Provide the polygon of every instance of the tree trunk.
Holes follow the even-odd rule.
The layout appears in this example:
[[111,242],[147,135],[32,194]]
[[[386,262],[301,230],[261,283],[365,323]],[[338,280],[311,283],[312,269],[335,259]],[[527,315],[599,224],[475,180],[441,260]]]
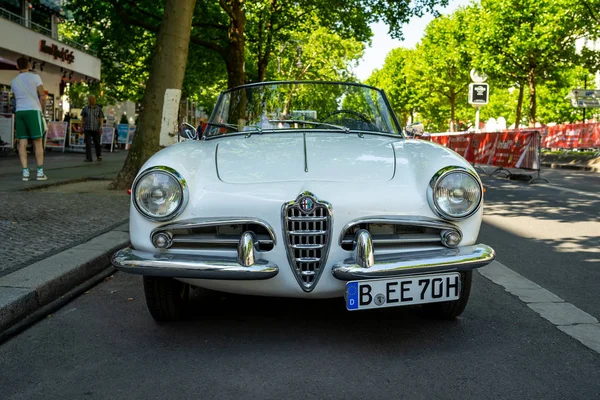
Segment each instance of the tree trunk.
[[229,11],[230,13],[230,25],[228,29],[228,33],[229,45],[227,49],[226,61],[228,76],[228,88],[232,88],[246,83],[245,62],[245,39],[244,34],[246,21],[246,17],[243,8],[243,0],[231,0]]
[[272,49],[273,36],[273,32],[275,21],[275,15],[278,10],[277,0],[271,0],[270,5],[270,15],[269,20],[266,26],[266,37],[264,47],[264,52],[261,51],[263,44],[263,21],[261,20],[259,28],[259,40],[258,47],[259,45],[258,64],[258,81],[261,82],[265,81],[266,77],[267,69]]
[[530,94],[529,117],[529,126],[531,127],[535,126],[536,120],[536,96],[535,73],[535,69],[531,68],[528,74],[528,82]]
[[187,60],[191,29],[191,24],[196,0],[166,0],[163,19],[157,38],[156,49],[152,64],[151,73],[142,102],[143,107],[132,145],[123,167],[116,179],[109,185],[113,189],[129,189],[141,166],[155,153],[160,149],[160,134],[163,121],[163,108],[167,89],[173,89],[181,91]]
[[515,129],[519,129],[521,118],[522,105],[523,101],[524,91],[524,86],[523,82],[519,82],[519,91],[517,107],[516,114]]

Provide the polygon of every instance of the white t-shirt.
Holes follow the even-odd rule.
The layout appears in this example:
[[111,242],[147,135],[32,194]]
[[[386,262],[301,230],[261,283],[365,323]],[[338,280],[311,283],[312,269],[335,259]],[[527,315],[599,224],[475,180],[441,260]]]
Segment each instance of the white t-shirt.
[[16,103],[16,111],[37,110],[42,111],[39,101],[37,88],[43,84],[38,74],[27,72],[25,73],[21,73],[11,81],[11,89],[15,97]]

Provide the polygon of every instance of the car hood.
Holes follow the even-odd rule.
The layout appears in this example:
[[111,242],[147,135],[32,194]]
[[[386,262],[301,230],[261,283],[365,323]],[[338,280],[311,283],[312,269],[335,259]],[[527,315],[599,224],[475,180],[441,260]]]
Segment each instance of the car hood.
[[301,133],[254,134],[249,137],[238,136],[227,138],[220,138],[216,151],[216,165],[219,179],[227,183],[243,184],[302,180],[344,182],[378,182],[391,180],[395,173],[395,156],[392,143],[398,139],[374,135],[365,135],[361,138],[356,134],[321,132]]

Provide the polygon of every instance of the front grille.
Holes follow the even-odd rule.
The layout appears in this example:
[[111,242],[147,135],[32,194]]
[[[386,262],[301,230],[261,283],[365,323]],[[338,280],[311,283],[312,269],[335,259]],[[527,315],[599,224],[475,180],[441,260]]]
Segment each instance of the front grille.
[[153,231],[151,237],[159,233],[167,233],[171,238],[172,244],[169,249],[183,250],[221,251],[225,250],[236,251],[241,237],[244,232],[253,232],[256,239],[255,248],[262,252],[267,252],[272,250],[275,244],[275,236],[272,229],[266,222],[255,219],[237,218],[208,218],[206,219],[196,219],[180,221],[162,226]]
[[324,202],[319,202],[314,196],[310,197],[314,203],[314,208],[308,212],[302,210],[301,201],[308,195],[302,195],[294,202],[288,203],[283,209],[284,221],[284,234],[287,244],[288,258],[293,271],[301,287],[306,291],[311,291],[317,283],[325,264],[330,242],[331,216],[329,205]]
[[435,247],[443,247],[442,234],[447,231],[455,231],[462,235],[457,227],[449,223],[442,221],[410,219],[376,217],[370,218],[366,218],[349,223],[343,230],[340,237],[340,244],[343,250],[352,251],[355,247],[355,235],[360,230],[366,230],[370,232],[375,253],[393,252],[401,250],[408,250],[412,251],[429,249]]

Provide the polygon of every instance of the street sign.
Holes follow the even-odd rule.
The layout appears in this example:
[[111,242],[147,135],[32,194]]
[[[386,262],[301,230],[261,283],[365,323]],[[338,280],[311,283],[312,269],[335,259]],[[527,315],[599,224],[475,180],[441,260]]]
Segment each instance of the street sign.
[[572,89],[569,95],[573,107],[582,108],[600,108],[600,90],[576,89]]
[[473,105],[480,106],[488,104],[489,96],[489,85],[486,83],[471,83],[469,86],[469,91],[468,102]]

